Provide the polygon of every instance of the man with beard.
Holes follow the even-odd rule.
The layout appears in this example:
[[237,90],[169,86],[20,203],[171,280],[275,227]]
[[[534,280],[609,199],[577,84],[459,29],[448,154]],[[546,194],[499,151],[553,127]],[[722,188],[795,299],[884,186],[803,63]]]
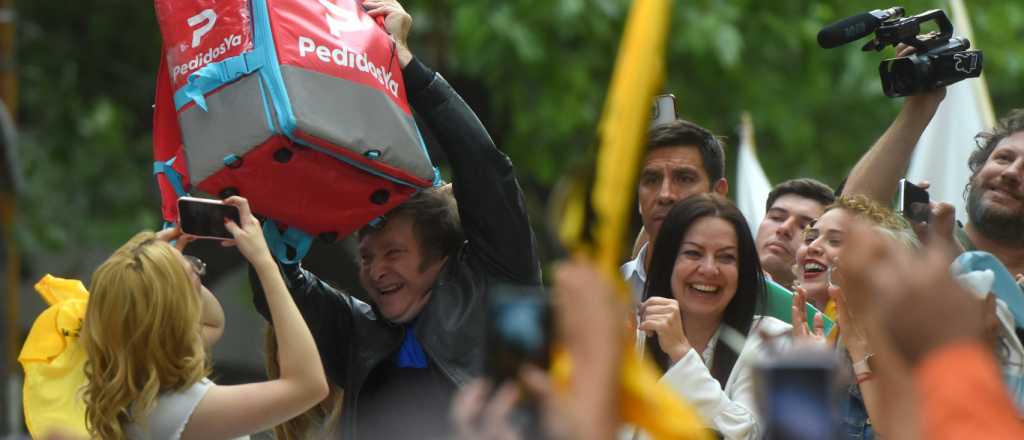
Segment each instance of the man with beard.
[[967,211],[969,222],[964,228],[956,230],[958,241],[967,250],[983,250],[996,256],[1020,280],[1024,273],[1024,109],[1013,110],[991,130],[977,135],[978,147],[969,158],[968,165],[973,174],[967,185]]
[[[967,186],[967,204],[968,224],[963,228],[955,228],[956,239],[965,250],[981,250],[995,255],[1019,280],[1024,272],[1024,110],[1018,109],[1011,112],[990,131],[981,133],[976,138],[979,147],[971,155],[968,164],[972,174]],[[860,193],[887,205],[895,193],[898,181],[906,171],[920,136],[928,125],[945,95],[945,88],[907,98],[898,116],[882,136],[860,160],[851,172],[843,193],[848,194]]]
[[[1024,109],[1011,112],[991,130],[976,135],[977,149],[971,154],[967,165],[972,173],[966,185],[968,224],[962,228],[954,226],[949,203],[933,204],[931,213],[934,221],[929,227],[949,239],[948,246],[957,247],[956,252],[979,250],[993,255],[1013,274],[1024,274]],[[908,98],[896,119],[874,145],[862,157],[849,175],[843,194],[863,194],[882,204],[888,204],[894,195],[898,181],[905,173],[920,137],[931,121],[946,93],[944,88]],[[990,294],[976,300],[985,303],[985,321],[990,323],[989,344],[1000,353],[1000,364],[1004,381],[1014,398],[1020,414],[1024,415],[1024,375],[1009,349],[1024,339],[1024,330],[1000,331],[997,308],[1001,307]],[[868,365],[861,373],[872,373]]]

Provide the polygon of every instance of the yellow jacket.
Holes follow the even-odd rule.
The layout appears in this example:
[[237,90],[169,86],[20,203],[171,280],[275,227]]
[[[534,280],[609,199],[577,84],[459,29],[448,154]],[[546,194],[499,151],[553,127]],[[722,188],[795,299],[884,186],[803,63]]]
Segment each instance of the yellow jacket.
[[86,311],[88,292],[80,281],[58,278],[47,274],[34,287],[50,306],[37,317],[18,357],[25,373],[23,400],[26,425],[34,438],[42,438],[52,431],[58,431],[66,435],[89,437],[85,425],[85,408],[80,391],[86,382],[83,368],[87,357],[78,342],[78,337]]

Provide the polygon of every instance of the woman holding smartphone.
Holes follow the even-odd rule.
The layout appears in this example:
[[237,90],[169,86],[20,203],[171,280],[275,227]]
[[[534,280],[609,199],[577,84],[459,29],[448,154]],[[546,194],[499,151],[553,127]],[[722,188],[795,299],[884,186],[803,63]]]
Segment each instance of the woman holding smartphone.
[[762,353],[766,343],[762,336],[776,337],[788,335],[793,327],[775,318],[755,316],[762,303],[766,288],[754,241],[747,222],[733,203],[718,195],[702,194],[689,197],[676,205],[667,216],[656,240],[642,305],[639,329],[648,333],[647,347],[664,373],[662,380],[695,407],[712,428],[728,439],[759,439],[763,433],[756,410],[753,365]]
[[290,295],[263,238],[262,229],[242,197],[231,197],[224,202],[240,209],[240,223],[224,220],[234,240],[224,243],[235,246],[255,268],[264,286],[276,329],[281,378],[265,382],[223,387],[208,381],[209,361],[203,346],[201,318],[202,289],[197,262],[181,253],[185,240],[178,240],[177,248],[169,243],[181,237],[181,231],[141,232],[116,251],[93,274],[88,308],[81,332],[81,342],[88,357],[85,368],[87,383],[84,393],[88,431],[95,438],[112,439],[141,438],[164,439],[231,439],[266,430],[299,414],[323,400],[329,390],[314,341]]

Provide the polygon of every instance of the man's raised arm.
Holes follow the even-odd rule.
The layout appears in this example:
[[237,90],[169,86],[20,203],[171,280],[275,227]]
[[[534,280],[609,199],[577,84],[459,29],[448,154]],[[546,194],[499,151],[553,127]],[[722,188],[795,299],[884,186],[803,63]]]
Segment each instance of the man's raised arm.
[[[418,91],[410,89],[410,96],[413,107],[425,121],[440,142],[451,166],[454,191],[464,232],[473,250],[484,257],[491,267],[495,268],[512,281],[535,282],[539,280],[539,270],[533,236],[520,187],[516,178],[511,160],[497,148],[481,122],[472,110],[441,76],[433,72],[429,85]],[[421,73],[430,70],[414,59],[406,71],[422,69]]]
[[926,94],[908,97],[895,120],[878,140],[861,158],[851,172],[842,192],[844,195],[853,194],[862,194],[886,206],[890,203],[894,195],[898,181],[905,175],[918,141],[937,111],[939,105],[945,96],[945,89],[940,89]]
[[396,43],[396,53],[402,68],[408,97],[412,107],[434,134],[448,158],[453,173],[453,188],[464,233],[469,242],[470,250],[481,258],[489,271],[510,281],[535,284],[540,282],[540,269],[532,230],[530,226],[521,189],[515,176],[512,163],[506,155],[499,151],[478,117],[442,76],[436,73],[413,56],[407,41],[413,20],[397,0],[373,0],[365,3],[369,15],[376,17],[385,17],[384,26]]

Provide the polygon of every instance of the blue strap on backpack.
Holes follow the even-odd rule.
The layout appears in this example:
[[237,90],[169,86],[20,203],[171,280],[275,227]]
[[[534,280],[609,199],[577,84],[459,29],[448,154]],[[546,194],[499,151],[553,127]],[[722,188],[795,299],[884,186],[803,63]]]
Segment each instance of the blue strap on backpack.
[[179,198],[188,195],[183,186],[181,174],[172,167],[177,157],[174,157],[167,161],[158,161],[154,162],[153,171],[153,175],[164,174],[174,189]]
[[[313,236],[291,226],[282,234],[278,228],[277,224],[272,220],[266,219],[263,224],[263,230],[265,239],[270,250],[276,259],[283,264],[288,265],[298,264],[305,256],[308,252],[312,244]],[[295,251],[294,258],[288,258],[287,251],[287,247],[290,247]]]
[[205,99],[205,95],[226,84],[236,80],[261,68],[266,63],[261,52],[251,51],[207,65],[188,76],[187,84],[177,91],[174,96],[175,106],[179,110],[190,102],[195,102],[197,106],[206,111],[208,110]]

